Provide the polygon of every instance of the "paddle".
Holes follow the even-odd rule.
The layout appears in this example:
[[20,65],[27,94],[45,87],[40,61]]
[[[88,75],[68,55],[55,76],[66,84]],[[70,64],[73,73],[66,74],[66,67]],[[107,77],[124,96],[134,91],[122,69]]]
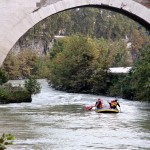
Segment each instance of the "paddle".
[[121,111],[121,106],[120,108],[117,104],[117,109],[118,109],[120,113]]
[[83,108],[87,111],[93,110],[91,109],[94,107],[96,106],[86,106]]
[[121,107],[119,107],[120,111],[121,113]]

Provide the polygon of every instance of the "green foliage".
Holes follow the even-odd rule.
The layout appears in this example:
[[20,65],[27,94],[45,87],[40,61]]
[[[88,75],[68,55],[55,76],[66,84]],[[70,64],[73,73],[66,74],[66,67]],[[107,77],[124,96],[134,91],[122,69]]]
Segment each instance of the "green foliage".
[[131,86],[130,87],[131,77],[131,73],[127,74],[111,74],[110,82],[111,84],[109,88],[109,91],[108,92],[110,96],[121,96],[123,98],[129,99],[133,99],[133,90]]
[[3,70],[8,73],[10,79],[14,79],[27,78],[31,76],[38,78],[45,78],[49,74],[48,67],[49,61],[48,56],[44,56],[44,57],[38,55],[34,52],[30,50],[22,50],[24,51],[20,51],[18,54],[12,53],[14,52],[10,53],[9,54],[6,58],[3,64]]
[[40,92],[41,90],[40,82],[39,84],[36,79],[31,77],[27,80],[26,80],[24,85],[26,90],[31,94],[36,94]]
[[[50,73],[51,71],[50,79],[51,83],[57,87],[67,90],[72,91],[84,91],[86,86],[87,88],[89,84],[88,78],[90,78],[92,72],[93,72],[95,64],[96,64],[96,55],[97,51],[96,46],[92,40],[92,39],[79,36],[77,36],[77,35],[70,38],[65,39],[64,38],[65,42],[62,47],[57,47],[57,43],[56,46],[52,51],[53,52],[52,54],[55,52],[58,54],[54,57],[56,58],[53,57],[52,62],[50,66]],[[64,47],[64,48],[63,52],[61,49]]]
[[4,71],[1,69],[0,70],[0,85],[2,85],[2,84],[7,82],[8,80],[8,74]]
[[6,58],[3,64],[3,67],[2,67],[4,71],[6,71],[8,74],[10,79],[12,79],[16,77],[16,78],[21,76],[19,71],[19,67],[18,60],[15,54],[16,53],[10,52]]
[[150,100],[149,98],[150,96],[150,45],[148,46],[143,49],[142,49],[139,59],[135,65],[133,69],[132,76],[132,87],[135,91],[135,98],[141,100]]
[[8,83],[10,84],[6,84],[2,86],[0,86],[0,103],[5,103],[3,104],[8,103],[14,103],[27,102],[31,102],[31,96],[25,89],[20,86],[17,86],[13,87],[12,84]]
[[49,73],[48,65],[49,65],[50,60],[49,59],[49,55],[42,57],[38,57],[38,58],[34,67],[34,73],[32,73],[32,77],[33,76],[36,78],[47,78],[47,77]]
[[[120,52],[118,49],[120,49],[120,45],[117,43],[105,40],[106,39],[101,39],[97,40],[92,38],[79,35],[75,35],[73,36],[64,38],[59,40],[54,44],[53,48],[50,52],[50,56],[51,62],[49,68],[50,66],[50,74],[49,78],[51,85],[58,89],[65,90],[73,92],[99,93],[106,93],[106,92],[108,88],[109,80],[109,76],[107,73],[108,68],[114,63],[116,58]],[[121,61],[123,56],[120,56]]]
[[53,47],[50,52],[50,59],[52,59],[56,57],[58,53],[62,52],[64,50],[65,46],[65,44],[69,42],[68,39],[69,38],[65,38],[61,39],[57,40],[58,41],[54,43]]
[[0,138],[0,150],[8,149],[6,147],[6,145],[10,145],[14,143],[13,142],[15,138],[12,134],[2,134],[2,136]]
[[129,74],[123,77],[117,79],[115,83],[111,86],[109,90],[110,94],[114,96],[115,95],[121,95],[123,98],[141,100],[145,100],[150,101],[149,96],[150,98],[150,45],[141,50],[141,53],[138,60]]

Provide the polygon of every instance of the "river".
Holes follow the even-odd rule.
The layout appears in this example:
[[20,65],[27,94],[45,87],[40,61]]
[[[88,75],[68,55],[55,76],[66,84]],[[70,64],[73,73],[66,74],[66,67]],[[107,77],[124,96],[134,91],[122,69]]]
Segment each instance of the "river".
[[[102,98],[106,107],[108,100],[112,99],[111,97],[107,97],[94,95],[84,94],[79,94],[69,93],[57,91],[52,88],[48,86],[46,80],[38,80],[41,84],[42,88],[41,93],[33,96],[32,103],[8,104],[4,105],[0,105],[0,133],[12,133],[15,137],[14,144],[9,146],[8,145],[8,150],[106,150],[150,150],[150,104],[146,102],[131,101],[127,100],[119,99],[121,107],[121,113],[113,114],[107,114],[97,113],[93,110],[89,111],[84,111],[83,107],[86,105],[94,105],[98,97]],[[23,82],[21,81],[13,81],[12,80],[13,84],[18,84]]]

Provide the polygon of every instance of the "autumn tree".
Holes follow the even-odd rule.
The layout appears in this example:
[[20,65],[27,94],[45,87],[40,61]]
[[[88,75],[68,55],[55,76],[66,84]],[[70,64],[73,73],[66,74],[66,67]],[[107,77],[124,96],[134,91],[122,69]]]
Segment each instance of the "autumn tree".
[[[51,62],[49,66],[50,66],[50,73],[49,78],[51,85],[58,89],[76,92],[102,93],[104,93],[107,91],[108,85],[107,81],[109,77],[108,76],[107,72],[108,68],[112,66],[113,63],[115,63],[115,57],[118,57],[120,51],[115,48],[119,49],[119,44],[117,45],[116,43],[108,41],[104,39],[99,39],[99,40],[84,36],[80,35],[75,35],[73,36],[64,38],[59,40],[55,43],[53,48],[50,52],[50,56]],[[121,56],[123,55],[121,53],[120,60],[122,60]]]

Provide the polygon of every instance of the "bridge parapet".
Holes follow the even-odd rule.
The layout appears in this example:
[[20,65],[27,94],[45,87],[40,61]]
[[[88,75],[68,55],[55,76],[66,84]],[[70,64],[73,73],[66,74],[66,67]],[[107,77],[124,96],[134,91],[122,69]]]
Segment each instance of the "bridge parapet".
[[[55,3],[59,1],[63,1],[61,0],[39,0],[41,1],[37,3],[37,7],[43,7],[48,5],[51,4]],[[134,1],[139,3],[149,8],[150,8],[150,0],[134,0]]]
[[44,7],[48,5],[53,4],[59,1],[63,1],[61,0],[41,0],[39,1],[41,2],[37,3],[37,7]]

